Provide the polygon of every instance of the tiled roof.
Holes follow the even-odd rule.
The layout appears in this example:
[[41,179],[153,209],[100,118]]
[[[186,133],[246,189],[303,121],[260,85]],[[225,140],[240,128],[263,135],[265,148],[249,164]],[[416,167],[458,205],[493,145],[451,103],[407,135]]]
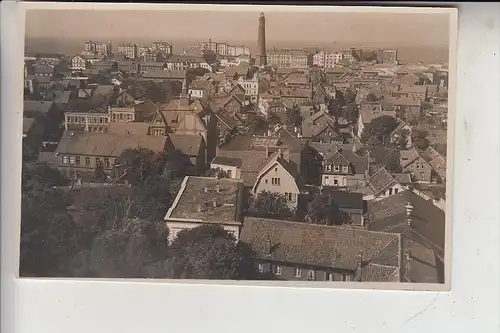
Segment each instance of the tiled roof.
[[[390,232],[398,232],[415,241],[434,250],[440,256],[444,256],[445,240],[445,212],[434,205],[432,201],[423,198],[409,190],[405,190],[381,200],[372,202],[368,207],[370,219],[368,227],[370,230]],[[413,207],[411,214],[412,220],[410,227],[407,222],[407,213],[405,207],[409,202]]]
[[392,173],[392,175],[396,181],[402,185],[407,185],[412,183],[411,176],[409,173]]
[[[348,227],[315,225],[313,224],[246,217],[241,231],[240,240],[251,245],[258,258],[283,262],[353,270],[357,267],[359,255],[363,263],[375,263],[396,266],[398,262],[399,238],[397,234],[377,232],[372,232],[356,228]],[[271,242],[271,254],[266,253],[266,242],[269,238]]]
[[109,133],[81,132],[75,132],[65,131],[57,147],[56,152],[62,154],[101,156],[119,157],[124,150],[129,149],[143,148],[150,149],[156,152],[160,152],[165,149],[167,137],[163,136],[135,135],[124,135]]
[[215,112],[214,114],[217,119],[229,129],[231,130],[233,129],[241,123],[236,119],[230,115],[223,111],[218,111],[220,112]]
[[424,85],[402,85],[399,90],[399,92],[406,93],[426,93],[427,91],[427,87]]
[[242,164],[242,160],[238,158],[234,158],[221,156],[217,156],[212,160],[211,164],[215,164],[219,165],[230,166],[241,168]]
[[392,186],[398,182],[395,179],[385,168],[381,168],[367,180],[368,184],[372,189],[374,192],[375,196],[376,196],[383,192],[388,188]]
[[147,72],[140,75],[144,78],[157,79],[183,79],[187,77],[187,71],[185,70],[164,70],[160,71],[157,71]]
[[25,113],[27,112],[43,114],[47,114],[50,109],[53,105],[53,102],[49,101],[39,101],[25,100],[24,103],[23,109]]
[[332,187],[324,187],[321,192],[330,196],[339,208],[354,209],[363,209],[363,195],[360,193],[356,193],[345,191],[338,190]]
[[368,165],[368,156],[364,155],[357,155],[353,150],[353,145],[349,144],[325,143],[311,142],[310,145],[320,153],[323,154],[324,158],[327,160],[338,152],[346,159],[350,162],[354,170],[355,174],[363,174],[367,171]]
[[198,156],[200,151],[200,147],[204,139],[201,135],[189,134],[169,134],[170,139],[175,149],[181,151],[184,155],[191,156]]
[[147,135],[148,133],[149,124],[142,122],[111,122],[108,127],[109,133],[113,133],[121,135],[125,135],[129,134],[136,135]]

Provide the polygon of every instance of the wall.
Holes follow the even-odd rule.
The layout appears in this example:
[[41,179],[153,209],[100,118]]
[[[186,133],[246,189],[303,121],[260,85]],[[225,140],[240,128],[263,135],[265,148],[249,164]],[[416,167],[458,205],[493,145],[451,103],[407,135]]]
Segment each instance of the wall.
[[[278,163],[269,169],[261,178],[256,189],[256,193],[264,191],[268,191],[283,194],[288,193],[292,193],[292,201],[287,200],[287,204],[290,209],[296,209],[298,204],[299,195],[299,191],[297,191],[297,187],[295,179],[284,169],[282,165]],[[279,185],[273,185],[272,178],[279,178],[280,182]]]
[[[268,262],[261,260],[256,260],[257,264],[257,269],[261,263],[264,273],[272,273],[279,279],[289,281],[341,281],[347,277],[344,276],[350,276],[352,279],[353,272],[342,270],[313,267],[309,267],[304,265],[292,265],[285,263]],[[281,266],[281,275],[275,275],[277,265]],[[310,280],[308,274],[309,270],[314,271],[314,279]],[[295,277],[295,271],[298,267],[301,271],[300,277]]]
[[230,171],[231,173],[231,177],[229,178],[236,179],[240,179],[241,177],[241,169],[235,166],[234,167],[232,166],[221,165],[212,163],[211,166],[212,169],[216,169],[219,168],[224,171],[226,172]]
[[[168,238],[169,243],[173,241],[179,231],[187,229],[191,229],[205,224],[211,224],[206,222],[178,221],[166,221],[167,228],[169,229],[169,233]],[[233,233],[237,241],[239,238],[240,226],[236,225],[222,225],[223,229]]]

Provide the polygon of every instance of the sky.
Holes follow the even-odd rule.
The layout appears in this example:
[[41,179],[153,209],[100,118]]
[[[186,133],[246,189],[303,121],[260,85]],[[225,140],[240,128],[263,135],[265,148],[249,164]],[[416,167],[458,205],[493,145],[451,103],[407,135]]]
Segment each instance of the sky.
[[[174,10],[156,11],[122,10],[69,10],[28,10],[26,14],[26,38],[39,38],[94,39],[101,41],[117,39],[154,39],[173,40],[180,39],[229,41],[252,41],[257,39],[259,11],[203,11],[199,10],[187,11]],[[360,44],[408,45],[417,46],[447,47],[449,39],[449,20],[447,14],[383,13],[295,12],[271,11],[266,13],[266,41],[281,41],[285,42],[306,41],[313,43],[334,42]]]

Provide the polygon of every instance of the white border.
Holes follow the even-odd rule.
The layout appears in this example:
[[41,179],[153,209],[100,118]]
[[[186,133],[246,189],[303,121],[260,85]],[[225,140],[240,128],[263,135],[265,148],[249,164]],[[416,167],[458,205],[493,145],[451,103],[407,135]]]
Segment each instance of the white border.
[[[2,259],[2,332],[68,332],[108,331],[133,332],[147,330],[152,332],[177,331],[234,331],[254,332],[258,330],[291,331],[318,329],[351,330],[372,332],[377,329],[400,331],[435,331],[445,327],[450,330],[492,332],[498,330],[498,253],[498,156],[499,72],[499,4],[460,4],[458,75],[455,139],[453,208],[452,289],[450,293],[421,292],[415,293],[378,291],[228,286],[124,282],[120,283],[37,280],[16,280],[20,203],[20,170],[21,148],[20,136],[22,107],[19,102],[22,98],[21,82],[22,66],[10,66],[19,62],[24,37],[23,16],[16,3],[3,3],[2,8],[2,34],[1,157]],[[95,9],[96,4],[78,4],[87,6]],[[48,9],[48,3],[38,5]]]

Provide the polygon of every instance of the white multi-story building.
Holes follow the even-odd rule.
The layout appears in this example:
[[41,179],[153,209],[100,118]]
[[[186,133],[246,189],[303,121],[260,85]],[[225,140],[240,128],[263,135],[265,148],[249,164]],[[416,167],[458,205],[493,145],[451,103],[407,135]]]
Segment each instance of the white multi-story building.
[[343,59],[343,54],[341,53],[326,53],[325,56],[325,62],[324,67],[328,68],[332,68]]
[[129,59],[135,59],[137,56],[137,45],[127,44],[123,44],[118,46],[118,52],[124,55]]
[[259,82],[257,74],[255,73],[253,77],[249,79],[247,78],[240,77],[238,80],[238,84],[245,89],[245,99],[251,103],[256,103],[258,102],[259,94]]
[[245,55],[249,56],[250,55],[250,51],[249,48],[242,45],[229,45],[228,48],[228,55],[235,56]]
[[322,67],[326,66],[325,65],[325,52],[323,51],[321,51],[313,55],[313,66]]
[[151,50],[160,52],[165,55],[171,55],[173,51],[173,47],[172,43],[164,41],[155,41],[151,46]]

